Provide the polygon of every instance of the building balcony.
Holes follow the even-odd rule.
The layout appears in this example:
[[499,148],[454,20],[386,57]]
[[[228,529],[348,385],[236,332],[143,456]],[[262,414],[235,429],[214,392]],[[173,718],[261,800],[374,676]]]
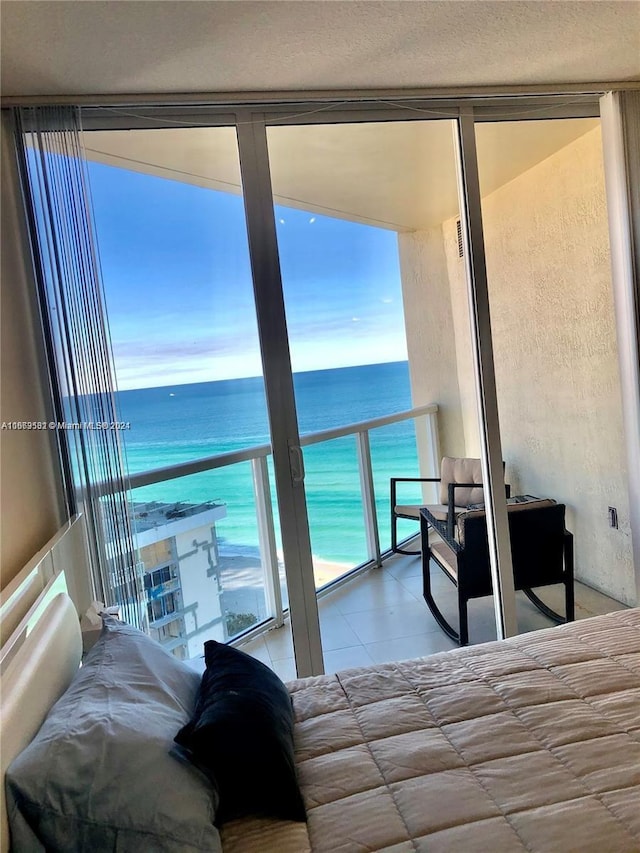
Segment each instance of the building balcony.
[[[425,655],[452,649],[457,645],[438,626],[422,597],[422,558],[390,552],[389,470],[376,468],[368,436],[377,430],[413,423],[416,472],[432,477],[439,460],[438,406],[432,405],[303,436],[300,444],[316,449],[323,462],[323,444],[351,437],[353,444],[353,477],[360,491],[362,555],[358,564],[335,562],[314,554],[314,569],[326,672]],[[188,644],[187,655],[197,667],[202,665],[202,644],[209,639],[231,642],[272,667],[285,681],[296,677],[289,617],[286,578],[282,556],[277,547],[277,518],[271,498],[273,487],[269,463],[271,448],[267,445],[131,476],[133,489],[193,476],[206,477],[210,472],[234,465],[250,465],[257,542],[227,541],[225,525],[234,523],[233,502],[181,503],[185,511],[169,522],[183,525],[173,544],[178,577],[171,580],[172,590],[180,589],[183,608],[189,611],[184,642]],[[493,600],[489,597],[468,602],[470,642],[474,644],[496,639]],[[585,618],[626,606],[576,580],[575,586],[576,618]],[[457,623],[456,589],[437,566],[432,568],[432,588],[441,611],[454,627]],[[535,608],[523,593],[517,593],[519,633],[551,627],[551,620]],[[554,611],[564,612],[563,587],[545,587],[540,596]],[[149,516],[137,513],[143,525],[142,535],[164,538],[167,525],[148,525]],[[337,542],[345,533],[335,520],[330,534]],[[417,531],[407,520],[401,536]],[[159,504],[148,504],[154,517]],[[311,518],[311,540],[315,532]]]
[[[422,557],[393,554],[384,559],[382,568],[363,572],[338,589],[327,593],[318,601],[325,669],[329,673],[344,669],[429,655],[457,648],[457,644],[443,633],[425,604],[422,594]],[[290,628],[287,620],[283,626],[243,644],[240,648],[268,665],[285,681],[296,678]],[[470,645],[496,640],[493,600],[488,597],[469,601]],[[581,619],[625,608],[623,604],[577,581],[575,587],[575,619]],[[431,581],[434,594],[443,613],[455,626],[457,609],[455,588],[438,567],[431,566]],[[519,633],[551,627],[554,623],[533,606],[522,592],[516,594]],[[554,609],[562,613],[564,591],[562,587],[547,587],[540,596]]]

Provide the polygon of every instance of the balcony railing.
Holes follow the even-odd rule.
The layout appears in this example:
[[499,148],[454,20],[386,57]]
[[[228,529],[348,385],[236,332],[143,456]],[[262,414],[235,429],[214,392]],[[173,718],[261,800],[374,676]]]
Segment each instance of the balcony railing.
[[[436,403],[406,411],[301,436],[300,443],[303,448],[350,436],[355,437],[359,485],[363,515],[363,527],[366,543],[366,558],[332,582],[320,587],[319,594],[355,572],[374,566],[380,566],[386,551],[381,545],[370,437],[372,430],[412,420],[415,424],[417,465],[424,476],[435,476],[439,468],[440,458]],[[250,463],[257,521],[258,545],[263,572],[265,607],[267,618],[243,633],[243,637],[283,623],[284,610],[271,486],[268,462],[271,454],[271,445],[265,444],[236,451],[137,473],[130,475],[131,489],[137,489],[246,462]],[[193,516],[194,526],[197,516]]]

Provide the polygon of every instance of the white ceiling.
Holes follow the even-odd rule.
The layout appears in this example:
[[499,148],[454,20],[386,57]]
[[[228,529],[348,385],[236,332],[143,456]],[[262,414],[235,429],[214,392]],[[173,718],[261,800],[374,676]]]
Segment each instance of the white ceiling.
[[[270,168],[275,201],[282,205],[401,231],[425,229],[459,214],[453,133],[450,121],[425,121],[276,127],[268,129]],[[83,136],[87,157],[98,162],[200,186],[239,194],[240,174],[235,129],[226,127],[122,131],[88,132]],[[595,119],[485,123],[477,126],[478,159],[483,197],[599,124]]]
[[311,0],[196,0],[3,0],[2,5],[2,95],[53,95],[267,91],[372,88],[452,87],[640,80],[640,1],[544,0],[536,2],[513,0]]

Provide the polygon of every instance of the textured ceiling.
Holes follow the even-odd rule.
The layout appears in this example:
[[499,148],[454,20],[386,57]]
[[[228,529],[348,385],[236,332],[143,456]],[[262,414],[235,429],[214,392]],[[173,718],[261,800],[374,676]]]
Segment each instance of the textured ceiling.
[[331,1],[247,0],[160,0],[52,0],[3,0],[2,5],[2,94],[7,95],[50,95],[264,91],[372,88],[439,87],[568,83],[640,80],[640,3],[633,0],[620,2],[559,0],[536,2],[468,0]]

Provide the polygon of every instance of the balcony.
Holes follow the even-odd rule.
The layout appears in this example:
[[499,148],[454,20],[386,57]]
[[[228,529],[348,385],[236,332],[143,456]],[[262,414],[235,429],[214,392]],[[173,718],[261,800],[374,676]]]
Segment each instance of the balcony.
[[[207,639],[225,642],[256,635],[284,625],[288,606],[286,579],[280,548],[270,445],[259,446],[131,475],[134,518],[140,552],[148,572],[165,565],[172,565],[172,590],[180,596],[186,657],[197,657]],[[324,511],[309,513],[316,587],[322,595],[336,582],[342,583],[370,567],[380,567],[390,544],[389,476],[397,472],[398,456],[403,455],[407,475],[421,469],[428,477],[438,466],[437,406],[431,405],[301,436],[308,479]],[[326,481],[328,455],[338,442],[343,469]],[[345,538],[349,538],[342,560],[324,550]],[[186,497],[168,502],[157,497],[170,490]],[[197,492],[203,495],[220,494],[222,499],[195,501],[190,496]],[[345,521],[342,517],[345,491],[350,495]],[[233,477],[219,478],[233,469]],[[399,448],[389,456],[389,447]]]
[[[456,644],[445,635],[434,620],[422,597],[422,573],[421,558],[395,554],[384,559],[382,568],[361,573],[339,589],[327,592],[319,601],[319,610],[326,673],[348,668],[424,656],[456,648]],[[289,625],[281,627],[242,644],[240,648],[268,665],[285,681],[296,678]],[[490,597],[469,601],[470,644],[476,644],[496,639],[493,603]],[[576,620],[625,608],[623,604],[581,583],[575,582]],[[457,609],[454,587],[437,567],[431,569],[432,587],[443,612],[455,624]],[[549,627],[554,624],[532,605],[522,592],[517,594],[519,632],[523,633]],[[549,587],[541,595],[549,605],[562,612],[563,588]]]
[[[270,447],[266,445],[131,476],[133,489],[194,477],[204,477],[231,466],[250,465],[257,544],[238,542],[229,545],[219,533],[224,521],[233,522],[233,503],[218,501],[191,505],[184,502],[170,506],[171,525],[149,525],[149,514],[137,512],[136,521],[147,546],[151,530],[175,561],[177,577],[171,580],[172,590],[181,592],[185,622],[181,643],[195,666],[201,665],[202,644],[208,639],[231,642],[270,666],[286,681],[296,677],[287,606],[286,577],[277,546],[277,517],[273,511]],[[436,468],[438,457],[437,406],[433,405],[303,436],[302,447],[317,447],[322,459],[322,446],[336,440],[353,439],[354,471],[360,493],[365,560],[356,565],[337,564],[314,555],[314,564],[326,672],[425,655],[454,648],[456,644],[441,631],[422,598],[422,557],[393,554],[388,550],[389,533],[388,470],[377,470],[371,450],[370,435],[403,422],[415,425],[417,465],[426,477]],[[496,639],[493,602],[486,597],[469,603],[470,640],[472,644]],[[576,618],[584,618],[624,607],[621,603],[576,581]],[[444,615],[456,625],[457,611],[455,588],[436,566],[432,570],[432,587]],[[518,622],[520,633],[552,626],[552,622],[518,592]],[[554,609],[563,613],[562,589],[550,587],[541,596]],[[165,535],[178,532],[169,548]],[[185,510],[176,514],[181,527],[175,529],[176,506]],[[151,502],[145,505],[154,509],[161,505]],[[335,528],[334,535],[339,538],[342,530]]]
[[[629,604],[636,600],[609,256],[608,227],[598,121],[591,116],[566,119],[536,111],[478,122],[476,128],[480,187],[502,452],[513,493],[549,495],[567,505],[567,526],[575,535],[577,577]],[[268,126],[267,139],[281,265],[293,369],[303,375],[337,366],[332,358],[363,328],[360,310],[343,310],[337,326],[317,321],[310,332],[302,320],[315,319],[319,306],[336,308],[338,292],[316,283],[333,280],[320,261],[326,256],[344,261],[338,280],[358,280],[372,258],[359,256],[357,240],[324,243],[317,225],[380,226],[395,235],[412,399],[397,408],[438,400],[440,434],[429,435],[429,406],[403,414],[417,424],[421,410],[428,428],[418,437],[412,470],[395,469],[390,475],[433,474],[441,455],[480,456],[480,445],[464,255],[466,251],[455,170],[450,114],[442,121],[426,113],[411,122],[391,113],[382,121],[345,120]],[[287,592],[278,533],[270,447],[217,441],[212,423],[208,426],[209,452],[222,454],[147,472],[148,460],[131,479],[138,499],[197,503],[219,494],[227,515],[180,534],[182,593],[191,615],[185,628],[191,658],[206,638],[255,644],[256,652],[271,661],[292,660],[281,627],[287,618]],[[397,636],[358,632],[354,615],[331,603],[354,595],[358,609],[375,583],[401,601],[407,590],[420,627],[423,607],[416,562],[402,560],[402,578],[395,577],[399,558],[386,556],[387,486],[367,443],[377,427],[371,422],[303,436],[308,496],[317,471],[323,501],[308,501],[315,577],[320,596],[327,656],[353,648],[372,657],[392,647],[403,657],[409,610]],[[87,147],[97,166],[131,169],[184,183],[184,161],[190,164],[189,184],[230,197],[242,193],[236,135],[231,127],[172,127],[87,133]],[[336,496],[329,489],[334,473],[330,451],[338,445],[349,450],[350,489],[360,492],[352,529],[358,552],[350,562],[323,549],[329,539],[339,543],[327,521]],[[479,602],[470,611],[472,642],[491,637],[492,603]],[[588,586],[577,585],[578,613],[619,606],[612,599],[594,600]],[[296,302],[295,269],[314,286],[314,307]],[[239,471],[244,497],[238,503],[220,484],[224,471]],[[174,247],[189,256],[208,258],[215,227],[206,239]],[[140,268],[154,268],[162,252],[149,250],[138,240]],[[521,601],[520,629],[546,624]],[[360,362],[384,360],[379,326],[375,350]],[[372,276],[363,292],[388,304]],[[266,441],[264,429],[247,432],[247,444]],[[211,222],[230,223],[227,213],[216,220],[217,207],[209,197]],[[448,642],[433,625],[430,649]],[[324,589],[346,575],[349,583],[339,590]],[[206,332],[204,351],[213,353],[215,337]],[[319,356],[316,364],[302,358],[311,346]],[[238,213],[234,228],[244,236],[244,214]],[[160,247],[164,224],[159,217],[154,230]],[[218,308],[231,288],[215,290]],[[159,346],[170,343],[172,330],[165,327]],[[354,645],[332,637],[331,624]],[[312,259],[301,273],[296,262],[303,256]],[[263,378],[254,366],[256,384],[262,392]],[[255,536],[243,540],[249,519]],[[182,350],[177,336],[169,353]],[[224,409],[230,423],[238,410]],[[393,382],[375,387],[387,393]]]

